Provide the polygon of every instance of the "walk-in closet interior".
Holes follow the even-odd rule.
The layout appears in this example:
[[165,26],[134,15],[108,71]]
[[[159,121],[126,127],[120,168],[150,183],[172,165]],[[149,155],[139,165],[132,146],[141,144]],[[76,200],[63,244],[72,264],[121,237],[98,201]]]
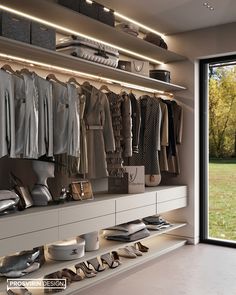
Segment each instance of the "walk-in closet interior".
[[[42,294],[46,293],[75,294],[100,282],[188,244],[199,243],[198,182],[198,93],[197,82],[198,78],[196,58],[211,54],[215,49],[212,40],[216,32],[172,34],[170,28],[157,30],[153,17],[150,22],[142,18],[140,8],[135,14],[135,0],[125,6],[126,1],[56,0],[0,0],[0,7],[0,215],[0,294]],[[231,51],[231,44],[221,42],[227,51]],[[150,3],[149,12],[155,1],[140,1]],[[207,47],[203,40],[210,42]]]

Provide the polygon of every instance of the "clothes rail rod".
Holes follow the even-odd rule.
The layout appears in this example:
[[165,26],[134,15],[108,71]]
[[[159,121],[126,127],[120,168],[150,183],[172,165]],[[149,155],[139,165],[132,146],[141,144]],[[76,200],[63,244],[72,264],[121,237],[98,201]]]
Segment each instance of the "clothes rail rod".
[[150,93],[157,94],[172,96],[173,94],[171,93],[142,86],[126,82],[116,80],[101,76],[86,73],[69,69],[68,68],[64,68],[57,66],[39,62],[19,57],[9,55],[0,53],[0,60],[7,61],[12,63],[17,62],[18,64],[22,64],[24,66],[28,66],[34,68],[40,68],[40,69],[52,71],[64,74],[75,76],[79,78],[84,78],[98,82],[119,85],[122,87],[130,89],[137,90]]

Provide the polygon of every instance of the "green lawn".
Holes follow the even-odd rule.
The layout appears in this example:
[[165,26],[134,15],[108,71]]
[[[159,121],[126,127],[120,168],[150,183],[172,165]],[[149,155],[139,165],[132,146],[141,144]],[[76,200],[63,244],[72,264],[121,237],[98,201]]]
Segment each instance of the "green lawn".
[[236,240],[236,159],[232,160],[214,160],[210,161],[209,170],[209,237],[219,239]]

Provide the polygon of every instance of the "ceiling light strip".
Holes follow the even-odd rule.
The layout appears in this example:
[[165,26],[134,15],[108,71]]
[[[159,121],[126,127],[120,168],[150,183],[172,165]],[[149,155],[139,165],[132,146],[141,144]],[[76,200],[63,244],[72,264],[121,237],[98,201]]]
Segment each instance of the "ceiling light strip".
[[159,90],[138,85],[121,81],[108,78],[100,76],[72,70],[67,68],[63,68],[58,66],[48,64],[36,61],[14,56],[1,53],[0,54],[0,58],[1,58],[5,60],[13,61],[25,64],[25,63],[32,67],[36,65],[45,69],[53,71],[57,71],[61,73],[75,75],[77,76],[86,78],[100,82],[110,83],[114,84],[118,84],[126,88],[129,88],[146,92],[153,93],[165,94],[166,92]]
[[83,37],[89,39],[93,41],[102,43],[104,45],[113,47],[120,51],[136,57],[142,59],[149,61],[152,63],[159,64],[164,64],[164,63],[160,61],[143,55],[132,51],[104,41],[91,37],[76,31],[69,29],[40,18],[30,15],[14,9],[7,7],[3,5],[0,5],[0,9],[13,13],[18,15],[41,23],[54,28],[55,29],[62,31],[71,35],[75,35]]
[[163,38],[164,36],[165,35],[147,26],[142,24],[143,23],[138,22],[131,18],[125,16],[117,12],[114,12],[115,16],[117,16],[117,17],[132,23],[140,27],[141,28],[142,28],[146,31],[148,31],[158,35],[162,37]]

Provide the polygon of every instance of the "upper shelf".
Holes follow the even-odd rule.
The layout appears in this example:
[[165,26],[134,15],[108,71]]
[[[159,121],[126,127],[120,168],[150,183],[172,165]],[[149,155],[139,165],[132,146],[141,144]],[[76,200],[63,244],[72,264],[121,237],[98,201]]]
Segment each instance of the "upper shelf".
[[159,47],[152,44],[141,39],[117,30],[114,28],[103,23],[66,8],[50,1],[42,0],[38,1],[26,0],[1,0],[1,5],[3,5],[10,8],[40,19],[54,24],[58,27],[62,27],[91,37],[114,45],[150,58],[166,63],[184,60],[185,57]]
[[162,81],[139,75],[131,73],[110,67],[95,63],[82,59],[42,48],[28,44],[9,39],[0,36],[0,54],[4,54],[9,56],[13,56],[33,62],[42,63],[56,67],[60,67],[74,71],[81,72],[93,75],[100,77],[142,86],[143,87],[169,92],[172,92],[185,89],[187,88],[178,85],[167,83]]

